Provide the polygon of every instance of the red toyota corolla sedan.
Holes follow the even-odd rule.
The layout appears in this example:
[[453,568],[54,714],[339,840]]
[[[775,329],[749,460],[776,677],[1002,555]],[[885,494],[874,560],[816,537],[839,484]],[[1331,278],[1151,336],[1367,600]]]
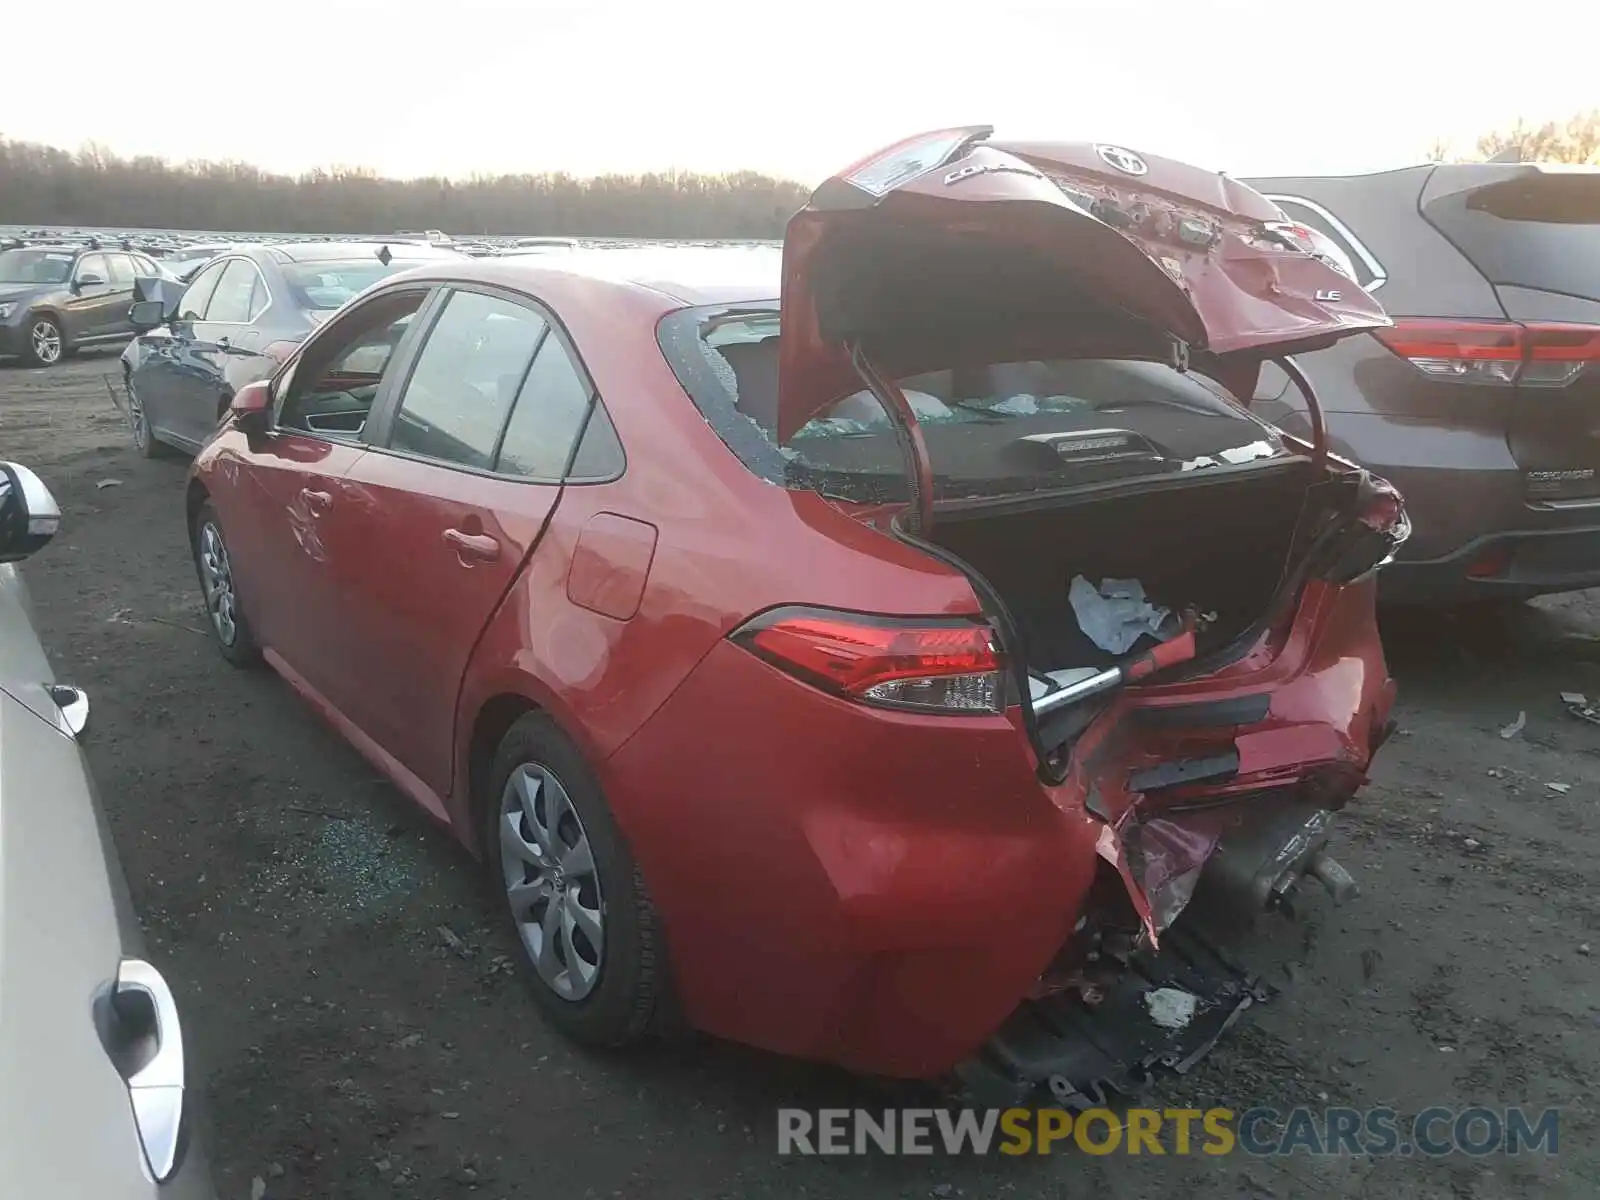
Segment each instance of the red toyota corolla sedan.
[[1272,227],[1281,214],[1248,187],[1192,167],[1107,146],[1002,144],[977,127],[908,139],[828,181],[792,221],[782,248],[608,250],[434,264],[382,281],[318,330],[270,381],[245,387],[193,468],[186,512],[216,641],[230,662],[264,659],[407,794],[479,852],[524,948],[535,997],[559,1028],[589,1043],[626,1044],[672,1019],[735,1040],[876,1073],[1076,1090],[1201,1052],[1261,990],[1211,946],[1314,876],[1340,899],[1354,884],[1324,849],[1332,816],[1354,794],[1387,730],[1393,691],[1373,619],[1374,573],[1408,532],[1400,499],[1380,480],[1254,418],[1246,407],[1261,363],[1387,323],[1372,299]]

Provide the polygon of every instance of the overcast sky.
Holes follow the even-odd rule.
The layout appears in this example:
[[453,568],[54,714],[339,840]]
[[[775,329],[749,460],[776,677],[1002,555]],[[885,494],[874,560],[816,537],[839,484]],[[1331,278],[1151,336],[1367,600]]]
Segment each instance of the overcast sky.
[[[1006,136],[1107,140],[1240,175],[1374,170],[1418,161],[1438,134],[1468,149],[1478,133],[1524,116],[1536,122],[1600,105],[1600,0],[1521,0],[1514,4],[1437,4],[1416,0],[1247,3],[1242,0],[1059,0],[1052,4],[886,0],[657,0],[653,3],[370,0],[77,1],[68,38],[27,39],[5,51],[0,134],[74,148],[91,139],[123,154],[242,159],[283,172],[336,164],[367,165],[387,174],[752,168],[815,182],[860,155],[916,130],[986,122]],[[79,41],[92,28],[108,36]]]

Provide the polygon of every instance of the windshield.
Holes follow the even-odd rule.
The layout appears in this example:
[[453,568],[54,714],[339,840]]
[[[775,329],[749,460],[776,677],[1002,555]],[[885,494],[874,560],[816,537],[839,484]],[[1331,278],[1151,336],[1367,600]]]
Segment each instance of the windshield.
[[69,279],[75,255],[69,251],[22,248],[0,252],[0,283],[52,284],[65,282]]
[[[1107,358],[994,363],[932,372],[898,380],[919,420],[935,476],[935,499],[999,496],[1090,484],[1141,475],[1223,468],[1287,454],[1275,430],[1239,406],[1217,382],[1158,363]],[[670,315],[659,326],[660,344],[675,373],[712,427],[748,468],[772,482],[866,503],[907,500],[902,454],[882,405],[866,390],[844,397],[800,429],[786,446],[776,442],[779,329],[777,311],[688,310]]]
[[366,288],[393,273],[423,264],[421,260],[392,259],[387,265],[374,256],[356,260],[285,263],[282,268],[297,307],[312,311],[337,309]]

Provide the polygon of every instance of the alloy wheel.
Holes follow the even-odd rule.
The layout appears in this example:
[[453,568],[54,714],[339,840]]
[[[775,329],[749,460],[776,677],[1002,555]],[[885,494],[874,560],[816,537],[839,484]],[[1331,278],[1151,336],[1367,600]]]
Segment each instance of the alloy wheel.
[[585,826],[561,781],[546,765],[526,762],[512,771],[500,800],[500,855],[507,899],[527,956],[546,987],[563,999],[576,1002],[588,996],[598,982],[604,949],[604,909],[598,875]]
[[133,440],[137,449],[144,451],[147,447],[150,434],[148,423],[135,389],[130,379],[126,386],[127,409]]
[[207,612],[219,639],[226,646],[233,646],[237,638],[236,601],[228,555],[221,532],[213,522],[207,521],[200,530],[200,551],[199,558]]
[[60,330],[51,320],[41,319],[34,324],[30,331],[30,344],[34,358],[42,365],[52,365],[59,361],[62,355],[63,345]]

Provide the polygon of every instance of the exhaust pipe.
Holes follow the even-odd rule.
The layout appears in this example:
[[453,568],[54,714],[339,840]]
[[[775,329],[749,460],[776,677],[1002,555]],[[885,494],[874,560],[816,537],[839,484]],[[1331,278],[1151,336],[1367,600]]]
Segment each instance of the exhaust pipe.
[[1340,905],[1359,896],[1360,892],[1359,886],[1351,874],[1340,864],[1324,851],[1319,851],[1308,864],[1307,872],[1323,884],[1335,905]]

